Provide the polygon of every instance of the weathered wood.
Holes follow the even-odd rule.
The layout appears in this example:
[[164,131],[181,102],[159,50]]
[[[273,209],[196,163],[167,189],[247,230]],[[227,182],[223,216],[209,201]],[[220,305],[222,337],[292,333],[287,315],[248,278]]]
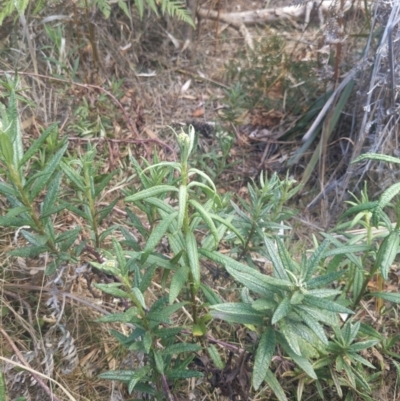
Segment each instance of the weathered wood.
[[[271,8],[240,12],[227,13],[214,11],[201,8],[197,9],[197,15],[202,18],[216,20],[231,24],[235,27],[239,27],[243,24],[247,25],[263,23],[269,23],[289,19],[291,20],[303,18],[307,25],[310,21],[311,15],[313,8],[317,8],[320,23],[323,24],[324,20],[324,15],[328,15],[331,10],[339,10],[340,4],[340,0],[326,0],[320,1],[316,0],[312,0],[307,3],[297,6],[288,6],[277,8]],[[352,1],[348,0],[345,0],[343,12],[348,11],[352,5]]]

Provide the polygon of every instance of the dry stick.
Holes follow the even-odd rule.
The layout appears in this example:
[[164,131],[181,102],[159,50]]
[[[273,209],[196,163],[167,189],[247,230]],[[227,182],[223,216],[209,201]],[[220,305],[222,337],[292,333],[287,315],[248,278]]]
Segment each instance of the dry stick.
[[[139,138],[139,133],[132,120],[128,115],[126,111],[122,105],[118,100],[112,93],[98,85],[86,84],[82,84],[74,82],[69,80],[47,76],[47,75],[31,73],[27,72],[18,72],[17,74],[36,77],[64,83],[74,85],[82,88],[89,89],[95,89],[100,91],[104,93],[112,99],[122,112],[126,121],[128,124],[132,132]],[[169,150],[173,155],[175,152],[170,146],[163,142],[157,139],[152,138],[150,139],[142,139],[132,140],[131,143],[138,143],[155,142]],[[0,70],[0,75],[11,74],[15,74],[15,71],[8,71]]]
[[15,353],[25,368],[29,368],[29,370],[34,378],[48,395],[50,396],[52,400],[57,401],[61,401],[60,399],[53,394],[49,388],[39,376],[37,372],[30,368],[29,364],[26,361],[22,354],[17,347],[13,341],[9,336],[6,331],[2,328],[0,328],[0,331],[9,343],[13,349]]

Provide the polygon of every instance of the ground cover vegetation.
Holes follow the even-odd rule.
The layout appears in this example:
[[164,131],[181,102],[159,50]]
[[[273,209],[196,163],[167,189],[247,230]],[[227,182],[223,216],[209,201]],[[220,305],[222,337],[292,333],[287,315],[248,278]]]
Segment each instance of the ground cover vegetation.
[[[177,1],[118,1],[72,2],[6,1],[0,19],[8,34],[1,51],[0,151],[1,255],[0,400],[318,400],[358,400],[397,399],[400,370],[397,257],[400,237],[400,185],[397,178],[398,80],[396,53],[400,4],[374,2],[355,7],[345,15],[333,3],[323,39],[316,20],[307,27],[280,22],[264,36],[260,27],[234,26],[232,31],[208,21],[198,21],[197,40],[191,41],[194,12]],[[200,3],[196,6],[232,10],[248,3]],[[313,51],[314,38],[324,41],[317,52]],[[214,55],[209,55],[209,35],[213,35]]]

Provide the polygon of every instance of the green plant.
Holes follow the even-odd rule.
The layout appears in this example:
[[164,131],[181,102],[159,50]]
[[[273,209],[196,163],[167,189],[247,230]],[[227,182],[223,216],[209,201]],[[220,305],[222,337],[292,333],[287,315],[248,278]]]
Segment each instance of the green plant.
[[0,157],[1,171],[5,178],[0,184],[0,193],[6,197],[10,206],[8,213],[0,218],[0,225],[18,227],[22,235],[29,245],[11,251],[12,255],[27,258],[48,252],[53,259],[47,268],[46,272],[51,273],[63,263],[75,258],[75,252],[70,249],[80,231],[79,227],[62,232],[56,233],[54,228],[53,219],[65,208],[64,204],[58,202],[62,177],[62,173],[58,169],[61,160],[69,144],[65,141],[61,143],[52,155],[48,155],[47,160],[41,160],[45,163],[39,171],[30,170],[31,160],[35,160],[36,155],[49,137],[54,134],[54,125],[44,131],[40,137],[32,143],[28,150],[24,151],[22,140],[22,133],[19,122],[17,108],[16,93],[18,82],[9,80],[4,85],[9,89],[8,106],[0,105],[1,121],[0,144]]
[[[226,169],[232,166],[228,161],[230,154],[230,152],[234,144],[234,137],[227,132],[216,129],[215,138],[218,142],[218,146],[214,146],[210,149],[201,149],[196,156],[193,162],[196,166],[206,173],[217,183],[219,178],[224,171]],[[198,146],[201,147],[201,141]]]
[[[112,314],[99,319],[98,322],[119,322],[131,324],[134,330],[127,336],[113,330],[112,333],[116,339],[128,350],[133,353],[145,355],[142,366],[129,370],[118,370],[102,373],[101,378],[120,381],[127,384],[129,393],[136,392],[145,393],[152,396],[154,400],[164,400],[166,396],[170,398],[175,383],[181,379],[193,377],[201,377],[202,373],[188,369],[188,365],[193,361],[196,352],[200,351],[202,346],[188,342],[188,331],[185,335],[184,328],[173,323],[172,316],[186,304],[186,302],[168,304],[168,297],[161,297],[149,307],[145,299],[145,293],[151,284],[157,266],[154,264],[141,275],[136,259],[127,259],[119,243],[113,239],[114,250],[113,254],[107,254],[111,259],[101,264],[93,263],[97,268],[117,278],[119,282],[95,285],[104,292],[128,301],[132,304],[125,312]],[[131,281],[134,272],[134,282]]]
[[358,393],[362,395],[364,400],[370,400],[371,388],[369,382],[368,376],[362,367],[365,366],[373,370],[376,368],[372,364],[360,355],[362,351],[372,347],[379,343],[380,339],[373,339],[355,342],[360,329],[361,322],[352,323],[349,319],[342,328],[335,326],[332,327],[334,335],[325,348],[324,352],[328,354],[315,363],[315,368],[318,369],[328,366],[330,375],[332,379],[339,397],[343,398],[343,387],[352,389],[353,393]]
[[81,158],[68,161],[63,161],[59,164],[65,175],[70,181],[69,186],[77,198],[73,198],[68,202],[63,203],[64,207],[82,218],[90,226],[89,234],[91,243],[95,248],[99,248],[103,240],[114,230],[114,226],[109,227],[100,233],[100,225],[105,218],[109,215],[119,200],[118,196],[113,199],[105,208],[101,208],[95,203],[118,170],[108,174],[99,174],[99,163],[95,161],[96,155],[96,150],[89,144],[87,150]]
[[[100,233],[100,224],[109,214],[118,201],[118,196],[107,207],[99,208],[96,202],[116,172],[104,175],[98,173],[99,166],[95,161],[96,151],[89,145],[87,152],[79,159],[67,161],[63,160],[68,144],[66,140],[58,140],[58,131],[55,125],[49,126],[25,152],[22,141],[22,135],[17,112],[16,90],[18,83],[9,81],[5,85],[10,92],[7,108],[1,104],[0,159],[0,170],[5,179],[0,185],[0,194],[5,196],[10,206],[6,215],[0,217],[0,226],[16,227],[28,244],[12,251],[10,255],[24,257],[34,257],[47,252],[50,257],[50,262],[46,269],[46,274],[53,274],[62,264],[76,263],[81,252],[88,245],[99,248],[103,239],[114,229],[113,225]],[[80,226],[67,230],[57,230],[54,222],[66,208],[81,217],[89,226],[89,236],[91,243],[82,240],[79,244],[75,243],[81,232]],[[63,172],[69,181],[69,189],[62,188]]]
[[[193,127],[189,127],[189,134],[183,132],[176,136],[181,151],[180,162],[162,162],[149,166],[142,171],[133,160],[133,164],[139,173],[145,189],[125,198],[125,202],[134,202],[137,207],[145,210],[153,229],[147,240],[141,260],[145,260],[153,252],[155,247],[162,238],[166,236],[174,256],[173,260],[179,266],[173,275],[169,291],[169,300],[172,305],[184,286],[188,283],[190,294],[194,334],[199,335],[205,334],[205,320],[199,319],[196,302],[196,295],[201,283],[200,276],[200,268],[197,239],[194,233],[204,223],[210,233],[202,241],[202,247],[214,250],[218,245],[227,228],[235,232],[242,241],[242,237],[228,219],[224,219],[212,212],[214,207],[222,203],[213,182],[204,172],[189,166],[189,157],[193,150],[195,142],[195,133]],[[178,179],[166,184],[160,184],[160,179],[164,178],[167,171],[174,171],[179,175]],[[163,201],[168,196],[175,195],[177,199],[177,209]],[[153,171],[151,182],[144,175],[145,171]],[[160,219],[159,223],[155,228],[153,224],[156,219]],[[190,180],[193,176],[198,176],[198,180]],[[217,229],[216,223],[221,224]]]
[[[215,318],[223,319],[231,323],[239,323],[252,328],[260,337],[255,355],[252,382],[256,391],[265,379],[279,400],[286,400],[285,393],[271,369],[272,358],[280,347],[311,379],[318,380],[312,362],[328,344],[328,338],[323,327],[338,327],[337,313],[353,314],[351,310],[333,301],[333,297],[340,294],[341,290],[329,289],[328,285],[343,275],[345,270],[314,276],[325,256],[329,242],[325,240],[308,260],[304,256],[300,264],[291,258],[280,238],[276,236],[274,244],[269,238],[264,238],[265,247],[273,266],[273,276],[265,275],[250,267],[218,253],[202,250],[201,253],[216,262],[223,264],[232,277],[244,285],[246,290],[242,295],[243,301],[239,303],[225,303],[211,306],[211,315]],[[250,292],[258,297],[253,298]]]
[[[299,185],[295,186],[296,181],[288,178],[281,180],[275,172],[268,180],[266,174],[261,174],[259,180],[259,185],[253,182],[248,184],[249,201],[238,196],[239,205],[231,202],[235,212],[232,224],[237,227],[242,237],[245,238],[245,243],[238,249],[233,248],[232,252],[237,251],[239,260],[254,251],[263,253],[264,249],[264,237],[273,235],[286,229],[290,228],[282,223],[297,213],[284,205],[302,188]],[[227,235],[226,239],[231,238]]]
[[[171,394],[170,386],[174,386],[178,379],[202,376],[201,372],[191,370],[189,366],[195,356],[193,353],[201,350],[203,346],[189,342],[188,334],[193,334],[194,338],[204,336],[206,329],[206,324],[210,319],[207,314],[202,314],[196,299],[200,287],[206,296],[215,302],[218,298],[211,289],[201,283],[199,245],[195,234],[198,229],[206,227],[209,232],[202,239],[202,247],[211,250],[216,249],[227,228],[237,232],[228,220],[224,219],[213,213],[213,208],[221,202],[210,178],[201,171],[190,167],[188,162],[195,143],[194,129],[190,126],[188,134],[182,132],[176,136],[181,151],[180,162],[159,162],[149,165],[143,169],[135,159],[131,158],[132,164],[142,184],[142,189],[132,194],[127,194],[125,201],[144,211],[148,219],[150,228],[146,229],[133,211],[127,209],[130,222],[146,240],[142,249],[133,235],[126,228],[120,228],[125,238],[124,244],[135,251],[124,251],[117,241],[113,239],[114,253],[107,253],[107,260],[103,263],[93,263],[97,268],[116,277],[119,281],[115,283],[96,285],[105,292],[122,298],[133,304],[126,312],[113,314],[100,319],[101,322],[113,322],[117,321],[134,325],[134,329],[128,337],[113,331],[114,336],[130,351],[146,354],[145,365],[139,369],[107,372],[100,377],[127,382],[129,392],[138,391],[145,392],[160,400]],[[161,297],[150,306],[144,299],[157,269],[161,267],[163,288],[167,287],[169,293]],[[187,304],[191,305],[192,330],[189,331],[175,322],[174,314]],[[173,254],[171,258],[167,258],[156,250],[161,238],[166,238]],[[188,293],[188,301],[174,302],[185,287]],[[170,272],[174,272],[169,283],[167,280]]]

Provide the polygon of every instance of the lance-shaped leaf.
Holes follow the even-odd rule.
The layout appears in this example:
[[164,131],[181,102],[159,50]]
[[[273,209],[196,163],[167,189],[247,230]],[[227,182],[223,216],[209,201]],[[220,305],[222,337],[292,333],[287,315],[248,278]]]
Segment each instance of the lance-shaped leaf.
[[178,296],[183,287],[187,281],[188,279],[189,271],[189,267],[185,266],[184,266],[177,270],[177,271],[174,275],[171,281],[169,296],[169,303],[172,304]]
[[198,202],[194,200],[190,200],[189,203],[192,205],[202,218],[209,228],[213,236],[215,241],[215,245],[217,245],[219,241],[219,239],[218,232],[212,219],[210,215],[206,209]]
[[199,288],[200,284],[200,271],[199,258],[196,238],[193,232],[189,231],[185,237],[186,247],[189,264],[190,270],[192,276],[195,292]]
[[288,298],[284,298],[279,304],[274,313],[272,317],[271,324],[274,324],[278,322],[283,318],[289,314],[292,309],[292,306],[289,299]]
[[270,365],[271,360],[274,353],[276,344],[275,333],[271,327],[267,327],[261,337],[257,349],[255,359],[253,372],[252,379],[252,383],[255,390],[258,390],[265,378]]
[[34,200],[37,196],[47,185],[57,167],[60,165],[61,158],[62,158],[68,146],[68,143],[65,144],[53,157],[45,167],[39,174],[38,172],[37,178],[30,191],[29,195],[31,200]]
[[326,250],[329,245],[329,241],[328,240],[324,240],[324,241],[316,250],[313,254],[308,260],[307,262],[307,266],[305,272],[306,273],[304,279],[306,281],[310,280],[314,272],[317,268],[319,264],[319,263],[324,256],[324,254]]
[[168,192],[178,192],[178,189],[176,187],[168,185],[159,185],[144,190],[137,193],[133,195],[131,195],[125,198],[125,201],[129,202],[133,202],[141,200]]
[[178,205],[179,204],[178,210],[177,229],[180,230],[183,224],[187,210],[188,192],[188,188],[187,186],[182,184],[179,187]]
[[354,314],[354,312],[349,309],[342,306],[332,301],[321,298],[316,297],[309,295],[305,295],[304,298],[304,302],[309,305],[315,307],[323,309],[325,309],[332,312],[341,313]]
[[375,270],[379,269],[383,277],[386,281],[388,278],[388,274],[390,267],[394,260],[397,254],[399,249],[399,245],[400,231],[396,229],[390,233],[383,241],[379,249],[375,265]]
[[274,273],[279,279],[283,279],[288,280],[288,276],[286,272],[283,264],[276,247],[270,239],[266,238],[264,238],[264,242],[270,259],[273,265],[274,269]]
[[144,253],[149,253],[153,251],[154,251],[159,242],[165,234],[169,227],[172,221],[176,218],[178,212],[174,212],[162,220],[154,229],[148,239],[146,245],[144,249]]
[[265,377],[265,381],[269,384],[268,385],[274,393],[278,400],[281,401],[287,401],[287,398],[284,391],[282,387],[276,378],[273,372],[269,369],[267,369]]
[[261,295],[269,295],[273,292],[278,292],[282,289],[292,289],[293,285],[291,282],[279,279],[263,274],[252,268],[217,252],[211,252],[202,248],[199,253],[214,261],[223,264],[229,273],[237,280],[251,290]]
[[225,303],[223,304],[215,305],[211,306],[211,315],[216,318],[232,323],[259,325],[263,324],[264,313],[254,310],[249,304],[239,303]]
[[400,293],[396,293],[380,292],[372,292],[367,295],[369,295],[374,297],[383,299],[383,300],[398,304],[400,304]]

